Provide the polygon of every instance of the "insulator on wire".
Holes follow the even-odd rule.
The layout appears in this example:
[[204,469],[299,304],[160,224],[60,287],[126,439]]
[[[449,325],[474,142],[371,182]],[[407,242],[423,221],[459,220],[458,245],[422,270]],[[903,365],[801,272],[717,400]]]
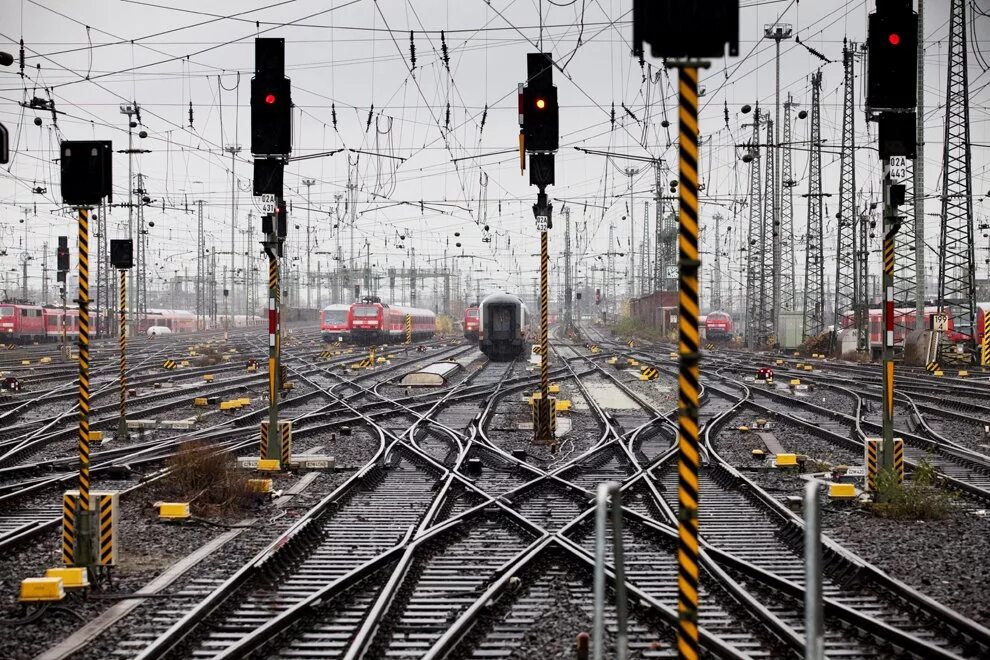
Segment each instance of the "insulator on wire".
[[611,112],[610,117],[611,129],[614,130],[615,126],[615,110],[614,101],[611,106]]
[[194,114],[193,107],[191,101],[189,101],[188,115],[189,119],[189,127],[192,128],[194,127]]
[[445,127],[448,131],[450,128],[450,106],[449,101],[446,106],[446,110]]
[[441,29],[441,44],[442,56],[446,70],[450,74],[449,60],[449,56],[448,49],[445,38],[445,32]]
[[416,55],[414,39],[414,32],[410,30],[410,49],[411,71],[414,71],[416,67]]
[[331,113],[332,125],[335,131],[337,130],[337,117],[334,102],[331,105]]
[[366,125],[366,131],[370,129],[370,126],[372,119],[374,107],[373,102],[369,108],[369,112]]
[[486,122],[488,109],[488,105],[486,104],[484,108],[481,120],[480,127],[480,132],[483,132],[484,127]]
[[726,127],[729,128],[729,113],[727,103],[727,101],[724,101],[724,119]]
[[25,54],[24,40],[20,38],[19,62],[20,76],[23,80],[24,76]]

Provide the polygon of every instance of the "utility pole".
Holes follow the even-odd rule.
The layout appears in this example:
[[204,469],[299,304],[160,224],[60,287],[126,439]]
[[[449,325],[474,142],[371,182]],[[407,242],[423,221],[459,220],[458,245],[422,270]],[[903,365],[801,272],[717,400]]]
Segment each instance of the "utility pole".
[[782,254],[779,265],[780,270],[778,296],[779,308],[777,312],[778,319],[777,328],[780,332],[779,312],[793,312],[795,308],[796,283],[795,272],[795,250],[793,234],[793,190],[796,185],[792,172],[792,120],[791,111],[795,104],[789,92],[784,105],[784,117],[782,129],[783,142],[780,146],[780,168],[782,189],[780,193],[779,216],[779,242]]
[[42,279],[42,304],[47,307],[48,301],[48,242],[43,242]]
[[[235,237],[237,221],[236,220],[236,210],[237,206],[236,193],[237,189],[236,180],[236,156],[243,148],[239,145],[232,144],[224,146],[224,151],[231,154],[231,241],[230,246],[231,252],[230,267],[229,296],[233,297],[234,293],[233,279],[236,268],[236,258]],[[233,306],[228,307],[225,296],[225,303],[228,328],[231,322],[229,309]]]
[[759,143],[760,110],[757,105],[754,112],[752,144],[748,156],[750,160],[749,215],[748,239],[746,247],[747,254],[746,329],[746,343],[748,348],[755,349],[761,342],[761,330],[764,326],[765,317],[764,313],[766,292],[763,286],[766,248],[766,234],[763,223],[761,179],[761,157]]
[[605,307],[611,316],[613,323],[616,319],[613,304],[613,292],[609,286],[614,282],[615,260],[614,233],[614,225],[610,222],[609,229],[607,260],[608,273],[603,273],[603,279],[602,288],[605,292],[606,299],[606,303]]
[[572,295],[571,250],[571,231],[570,208],[566,206],[562,209],[565,220],[564,281],[564,317],[565,331],[570,331],[572,327]]
[[650,205],[647,200],[644,204],[644,212],[640,248],[639,252],[640,256],[639,281],[639,296],[648,295],[650,287],[649,258],[650,253],[649,210]]
[[[943,155],[943,164],[938,304],[939,311],[948,312],[953,321],[955,332],[967,336],[964,341],[967,359],[974,355],[976,340],[975,244],[973,230],[971,155],[967,46],[966,2],[962,0],[951,0],[950,16]],[[943,333],[939,349],[940,360],[958,359],[959,355],[953,353],[953,348]]]
[[311,299],[312,279],[311,263],[310,259],[311,251],[311,187],[315,184],[315,180],[311,179],[303,179],[302,183],[307,187],[307,214],[306,237],[306,307],[312,309]]
[[[350,224],[349,231],[349,258],[347,263],[348,273],[352,273],[356,266],[354,247],[354,236],[356,221],[357,193],[357,168],[355,163],[353,171],[349,178],[348,184]],[[350,277],[347,281],[350,282]]]
[[772,273],[771,316],[769,320],[774,338],[779,336],[779,313],[781,308],[782,238],[780,227],[780,216],[782,188],[781,181],[774,168],[775,164],[780,162],[781,129],[780,112],[780,46],[782,40],[789,39],[792,35],[792,26],[788,24],[765,25],[765,38],[773,39],[775,43],[775,111],[773,125],[777,128],[772,138],[768,135],[768,141],[773,140],[772,153],[768,153],[768,162],[767,177],[770,181],[766,187],[772,193],[769,200],[773,242],[772,249]]
[[625,175],[629,177],[629,206],[628,210],[629,222],[629,266],[627,294],[630,300],[635,297],[636,288],[635,287],[635,252],[634,248],[635,240],[635,231],[633,187],[633,177],[639,173],[639,169],[629,167],[624,170]]
[[714,215],[715,226],[714,255],[714,265],[712,273],[712,280],[711,310],[716,311],[722,309],[721,290],[721,249],[720,240],[722,235],[721,228],[721,224],[723,217],[719,212]]
[[917,99],[916,122],[916,157],[912,164],[912,177],[913,197],[912,204],[913,216],[914,246],[916,330],[923,330],[925,326],[924,311],[926,294],[925,275],[924,187],[925,183],[924,168],[924,142],[925,114],[924,91],[924,0],[917,0],[918,29],[917,36]]
[[821,70],[811,75],[812,94],[810,140],[809,185],[807,197],[808,201],[808,216],[806,233],[805,292],[803,327],[803,338],[816,337],[825,331],[825,301],[823,231],[823,194],[822,190],[821,125],[820,97],[822,78]]
[[204,259],[203,212],[204,200],[198,200],[197,203],[198,210],[197,214],[196,285],[195,291],[196,295],[196,304],[197,330],[204,330],[206,325],[205,320],[206,315],[205,304]]
[[[832,352],[841,352],[838,337],[844,310],[855,308],[859,298],[860,283],[857,278],[856,255],[857,246],[856,233],[856,206],[854,104],[855,100],[854,45],[843,40],[844,94],[840,160],[839,207],[837,219],[836,268],[836,284],[832,339]],[[858,312],[855,317],[857,328],[860,320]]]
[[767,118],[766,132],[767,144],[764,182],[762,234],[763,248],[761,252],[762,263],[761,288],[763,295],[760,300],[761,310],[761,324],[759,329],[760,345],[773,343],[775,346],[778,340],[776,328],[776,324],[779,302],[778,298],[779,278],[779,255],[780,251],[776,200],[777,192],[775,188],[776,174],[775,148],[771,145],[774,134],[774,120]]

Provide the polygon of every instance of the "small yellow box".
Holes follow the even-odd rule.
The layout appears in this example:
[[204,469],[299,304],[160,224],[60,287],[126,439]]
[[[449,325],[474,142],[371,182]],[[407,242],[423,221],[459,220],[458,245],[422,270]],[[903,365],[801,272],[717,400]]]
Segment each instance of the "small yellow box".
[[938,377],[942,377],[944,374],[945,373],[941,370],[935,370],[937,371],[933,372],[933,376]]
[[252,373],[256,372],[257,370],[256,366],[254,365],[248,365],[247,368],[247,372]]
[[856,496],[856,490],[854,485],[850,483],[830,483],[828,493],[829,497],[835,499],[854,499]]
[[809,364],[804,366],[804,370],[807,371],[813,371],[813,366]]
[[61,601],[65,596],[62,579],[58,577],[42,577],[38,578],[27,578],[21,581],[20,602],[44,602]]
[[958,374],[959,377],[965,377],[969,375],[968,370],[960,370]]
[[87,588],[91,585],[88,580],[88,573],[85,568],[77,567],[48,568],[44,577],[53,578],[58,578],[62,580],[63,587],[68,589],[79,588]]
[[607,360],[608,365],[613,365],[617,364],[618,360],[618,358],[616,357],[612,357]]
[[30,365],[31,364],[30,360],[22,360],[21,363],[24,366]]
[[796,368],[799,369],[803,369],[805,365],[803,365],[805,364],[800,362],[796,364]]
[[560,391],[560,386],[557,384],[550,384],[549,387],[549,393],[559,393]]
[[241,406],[239,400],[233,400],[231,401],[226,401],[220,402],[219,407],[220,410],[223,411],[239,409]]
[[177,520],[188,519],[190,516],[190,510],[189,503],[171,503],[161,502],[159,505],[159,515],[160,519]]
[[737,426],[737,430],[743,432],[748,432],[750,431],[750,427],[746,425],[742,425],[738,427]]
[[798,379],[791,379],[789,384],[791,385],[789,386],[797,386],[801,384],[800,380]]
[[292,382],[284,382],[282,385],[282,389],[285,390],[291,390],[295,387],[294,386]]
[[272,492],[272,481],[269,477],[265,479],[249,479],[247,482],[248,489],[252,492],[262,494],[266,494]]
[[212,374],[204,374],[202,379],[206,382],[213,382],[214,380],[214,375]]
[[208,406],[208,399],[205,397],[198,397],[194,399],[193,405],[197,407],[204,407]]
[[632,358],[627,358],[627,361],[630,366],[637,366],[639,365],[638,361]]
[[677,359],[678,357],[678,353],[674,352],[670,352],[668,356],[672,359]]
[[91,442],[95,442],[102,441],[104,436],[103,432],[99,431],[91,430],[89,433],[89,438]]
[[798,464],[797,459],[797,455],[792,453],[784,453],[780,454],[776,454],[776,467],[796,467]]
[[235,401],[238,401],[241,406],[246,406],[250,405],[250,398],[244,397],[238,399]]
[[280,461],[277,459],[260,459],[258,463],[257,469],[260,471],[280,471]]
[[379,356],[376,360],[377,363],[379,364],[383,364],[386,362],[386,358],[384,357]]
[[761,459],[765,457],[765,451],[762,449],[756,448],[751,451],[751,455],[755,458],[759,458]]
[[775,360],[775,365],[780,366],[784,364],[784,360],[780,359],[776,359],[778,360]]
[[179,366],[182,367],[188,367],[189,365],[189,361],[187,360],[183,360],[179,362]]
[[557,399],[555,405],[555,410],[558,412],[570,411],[571,407],[571,401],[564,399]]
[[44,357],[40,359],[40,363],[43,364],[47,364],[51,362],[51,357]]

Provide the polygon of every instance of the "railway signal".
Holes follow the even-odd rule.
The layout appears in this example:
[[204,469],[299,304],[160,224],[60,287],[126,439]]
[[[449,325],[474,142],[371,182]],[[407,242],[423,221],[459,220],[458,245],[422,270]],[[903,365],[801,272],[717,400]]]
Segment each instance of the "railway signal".
[[877,0],[876,6],[877,10],[869,15],[868,23],[867,107],[874,111],[898,109],[914,110],[917,102],[917,66],[918,14],[911,9],[911,0]]
[[[259,466],[267,469],[284,467],[287,462],[291,440],[291,424],[278,421],[278,398],[282,390],[280,356],[281,349],[279,259],[283,256],[283,247],[287,232],[287,211],[283,196],[284,165],[292,148],[291,113],[291,82],[284,76],[285,40],[276,38],[256,38],[255,43],[255,74],[251,82],[251,102],[252,152],[256,158],[254,166],[254,192],[261,195],[265,214],[262,218],[262,228],[265,238],[262,244],[269,261],[268,304],[269,356],[268,364],[269,400],[268,419],[261,424],[261,453]],[[270,434],[268,429],[279,429]]]
[[63,499],[63,556],[69,565],[92,568],[99,564],[103,553],[99,541],[101,498],[95,508],[91,506],[90,479],[90,437],[89,418],[90,402],[89,379],[89,226],[90,207],[105,199],[110,200],[112,195],[112,145],[110,141],[63,141],[60,146],[61,187],[63,202],[76,208],[78,213],[78,296],[79,315],[78,342],[79,385],[78,408],[78,446],[80,463],[78,481],[78,492],[68,491]]
[[527,58],[527,82],[519,85],[520,159],[525,165],[525,154],[529,153],[530,171],[530,184],[538,187],[537,201],[533,208],[541,243],[540,259],[540,319],[541,397],[534,402],[534,441],[539,444],[556,445],[554,416],[556,404],[549,391],[548,321],[549,275],[548,231],[552,226],[552,207],[545,192],[547,185],[554,185],[554,154],[559,145],[559,110],[556,88],[553,84],[553,60],[548,53],[528,53]]
[[700,312],[698,282],[700,268],[698,194],[699,129],[698,124],[698,68],[708,68],[709,63],[695,58],[722,57],[728,42],[730,55],[738,55],[738,0],[701,0],[694,2],[675,0],[634,0],[633,13],[633,51],[642,56],[642,42],[650,43],[653,57],[689,58],[681,61],[667,60],[666,65],[679,71],[679,304],[678,315],[679,337],[679,418],[678,463],[679,478],[678,611],[678,648],[680,658],[697,659],[699,651],[698,615],[699,562],[698,539],[699,528],[698,511],[700,452],[698,437],[700,381],[698,316]]
[[129,239],[111,239],[110,244],[110,257],[111,265],[119,271],[119,323],[118,330],[119,352],[119,418],[117,436],[118,440],[126,440],[128,436],[126,409],[127,394],[126,363],[127,333],[126,329],[127,289],[127,270],[133,267],[133,241]]
[[915,158],[916,127],[918,15],[912,10],[910,0],[877,0],[877,10],[868,17],[867,106],[879,124],[879,149],[883,172],[883,261],[882,287],[883,301],[882,364],[883,377],[881,467],[893,472],[895,460],[894,431],[893,426],[894,386],[893,339],[895,319],[894,283],[895,239],[903,219],[896,211],[905,200],[905,186],[892,177],[892,157]]

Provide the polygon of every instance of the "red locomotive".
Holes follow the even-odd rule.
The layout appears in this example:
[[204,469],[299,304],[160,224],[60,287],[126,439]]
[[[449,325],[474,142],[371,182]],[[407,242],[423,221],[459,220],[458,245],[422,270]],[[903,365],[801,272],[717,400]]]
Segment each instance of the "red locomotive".
[[431,310],[393,306],[383,303],[377,298],[368,298],[361,302],[350,305],[347,320],[352,343],[368,345],[376,343],[397,342],[405,341],[406,335],[405,318],[410,315],[412,323],[412,336],[414,340],[434,337],[436,330],[436,316]]
[[731,317],[728,313],[721,311],[713,311],[708,313],[704,321],[705,335],[707,340],[713,342],[726,342],[730,340],[732,335],[732,321]]
[[480,311],[478,305],[473,305],[465,308],[463,324],[465,338],[472,340],[478,340],[479,336],[480,322]]

